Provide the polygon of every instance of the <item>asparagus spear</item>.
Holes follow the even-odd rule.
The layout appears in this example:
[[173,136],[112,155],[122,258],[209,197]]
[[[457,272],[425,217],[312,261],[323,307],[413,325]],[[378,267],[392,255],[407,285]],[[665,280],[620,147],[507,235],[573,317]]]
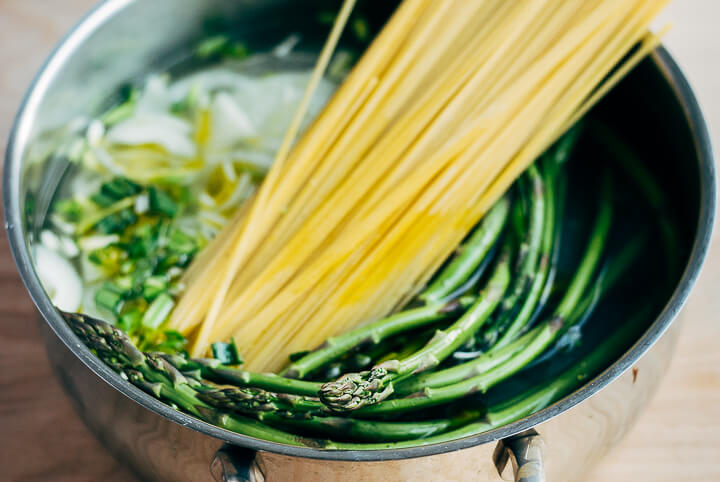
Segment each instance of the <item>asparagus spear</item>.
[[328,434],[338,437],[369,441],[392,441],[422,438],[441,433],[481,417],[484,412],[476,410],[466,411],[450,418],[415,422],[372,422],[334,417],[319,417],[302,412],[308,409],[326,410],[322,404],[294,396],[281,396],[260,390],[239,388],[213,389],[182,374],[162,354],[144,354],[137,349],[123,332],[104,322],[81,315],[64,313],[66,319],[74,331],[102,358],[126,376],[130,382],[159,399],[168,400],[189,413],[226,429],[252,436],[287,444],[319,446],[327,448],[345,448],[347,444],[299,437],[246,418],[226,413],[232,411],[250,414],[259,420],[312,432]]
[[528,169],[526,175],[523,179],[530,201],[530,211],[527,234],[520,248],[518,258],[516,263],[518,275],[514,280],[511,288],[501,304],[499,317],[509,317],[519,298],[526,292],[528,286],[536,276],[536,268],[541,249],[545,230],[543,225],[547,225],[545,218],[547,197],[547,186],[537,167],[533,164]]
[[491,350],[495,351],[509,344],[528,324],[532,315],[536,310],[539,302],[549,278],[552,252],[555,245],[556,234],[555,211],[556,198],[554,189],[553,174],[546,171],[544,175],[545,179],[544,186],[546,193],[545,213],[543,218],[544,226],[540,226],[542,233],[539,249],[539,260],[528,294],[519,311],[511,321],[497,341],[493,343]]
[[330,338],[319,348],[291,364],[282,374],[284,377],[301,379],[325,364],[340,357],[352,349],[367,343],[375,344],[395,334],[429,325],[439,321],[457,316],[475,302],[475,296],[465,296],[454,301],[432,303],[425,306],[400,312],[377,321],[360,327],[338,337]]
[[180,370],[184,372],[199,370],[203,377],[219,383],[224,383],[241,387],[251,387],[268,391],[307,396],[316,396],[322,384],[308,381],[290,379],[271,373],[258,373],[235,368],[224,365],[215,359],[195,358],[189,358],[181,354],[169,355],[162,354],[164,358]]
[[481,355],[471,361],[441,370],[423,373],[410,377],[395,384],[395,395],[404,396],[420,392],[427,388],[437,388],[451,385],[481,375],[508,360],[514,355],[523,350],[528,344],[539,332],[538,326],[502,349]]
[[95,350],[99,357],[117,371],[125,375],[130,382],[158,398],[170,401],[192,415],[226,429],[275,442],[296,445],[307,445],[304,439],[281,431],[254,420],[221,412],[198,399],[196,389],[197,383],[184,376],[169,363],[165,363],[162,357],[148,357],[134,346],[125,333],[107,323],[84,315],[61,312],[71,328],[89,348]]
[[481,263],[500,235],[507,219],[511,204],[507,196],[503,196],[487,213],[476,230],[465,243],[458,248],[458,254],[427,288],[417,297],[429,304],[438,302],[454,292],[465,280],[469,278]]
[[510,202],[507,196],[503,196],[489,211],[475,232],[458,250],[458,255],[443,269],[434,282],[419,295],[417,299],[424,300],[426,306],[400,312],[356,329],[338,337],[328,339],[322,346],[289,365],[281,374],[286,377],[302,379],[325,364],[339,358],[353,349],[366,343],[376,344],[385,339],[398,333],[454,317],[466,309],[475,301],[475,297],[467,296],[448,301],[446,299],[469,279],[482,263],[488,253],[499,237],[505,224],[510,208]]
[[[71,315],[66,317],[77,334],[103,358],[118,366],[124,366],[129,379],[138,386],[161,398],[171,401],[180,407],[208,421],[228,430],[281,443],[336,449],[360,450],[365,449],[396,448],[440,443],[489,430],[527,415],[553,402],[575,387],[584,379],[599,370],[608,359],[614,358],[627,341],[629,330],[636,331],[636,323],[628,323],[625,328],[617,331],[584,359],[554,379],[551,383],[524,393],[508,402],[490,407],[484,419],[437,435],[432,435],[475,418],[475,413],[462,414],[449,420],[441,420],[426,422],[365,422],[357,420],[337,418],[300,420],[289,425],[305,430],[310,429],[340,437],[347,436],[360,439],[389,441],[404,439],[400,442],[352,443],[310,439],[289,434],[244,417],[233,416],[206,405],[195,396],[195,391],[177,373],[171,374],[157,371],[141,359],[143,355],[135,349],[122,333],[106,324]],[[264,414],[267,422],[289,424],[287,418],[281,421],[277,414]],[[379,434],[374,439],[373,431],[377,429]],[[428,437],[419,439],[409,437]]]
[[312,434],[363,442],[387,442],[422,439],[442,433],[481,419],[486,411],[482,410],[466,410],[447,418],[420,421],[400,422],[370,421],[336,416],[326,417],[310,416],[306,418],[289,418],[277,413],[265,412],[257,415],[261,421],[287,430],[294,429],[304,434],[308,433]]
[[642,326],[639,322],[648,312],[642,310],[627,321],[622,328],[614,332],[587,355],[547,383],[532,388],[507,401],[490,406],[485,417],[481,420],[441,434],[423,439],[390,443],[356,444],[344,447],[360,450],[394,449],[439,444],[489,431],[525,417],[559,400],[576,389],[614,360],[637,334]]
[[[526,326],[530,324],[546,303],[551,291],[559,255],[559,247],[562,224],[556,221],[562,217],[565,195],[565,178],[560,168],[569,158],[582,132],[582,125],[578,124],[553,145],[542,158],[542,175],[545,191],[545,203],[546,207],[539,264],[532,278],[528,294],[519,311],[515,314],[508,312],[485,333],[485,342],[495,350],[502,348],[515,338]],[[511,302],[504,306],[512,306]]]
[[267,412],[273,412],[282,413],[286,416],[303,416],[308,417],[313,413],[327,412],[327,408],[316,399],[294,395],[275,393],[253,388],[227,387],[207,388],[198,393],[198,399],[217,408],[255,416],[260,413]]
[[320,400],[333,410],[340,411],[353,410],[380,402],[393,393],[392,381],[397,378],[432,369],[450,355],[480,328],[496,308],[507,288],[510,276],[509,264],[510,252],[510,243],[506,240],[501,254],[487,285],[467,312],[446,330],[438,331],[425,347],[406,359],[386,361],[366,372],[347,374],[335,381],[323,384],[319,392]]
[[370,416],[404,413],[449,402],[473,393],[483,392],[521,370],[542,353],[566,331],[569,319],[591,280],[601,257],[610,226],[612,210],[610,181],[606,175],[602,187],[600,208],[587,249],[566,293],[550,319],[539,325],[532,338],[523,349],[515,353],[507,360],[484,373],[448,386],[435,389],[426,387],[423,391],[408,398],[389,400],[358,410],[357,415]]

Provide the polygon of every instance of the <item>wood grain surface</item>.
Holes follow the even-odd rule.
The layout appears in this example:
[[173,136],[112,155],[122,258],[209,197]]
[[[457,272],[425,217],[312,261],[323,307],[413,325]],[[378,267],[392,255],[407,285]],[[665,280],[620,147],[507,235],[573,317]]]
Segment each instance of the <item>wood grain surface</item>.
[[[111,457],[82,424],[52,374],[41,342],[32,304],[15,270],[6,239],[0,237],[0,481],[135,481],[130,472]],[[716,235],[708,262],[686,309],[686,323],[674,361],[658,394],[635,428],[587,480],[592,482],[609,481],[720,481],[720,295],[720,239]],[[13,115],[30,80],[56,42],[95,1],[91,0],[0,0],[0,144],[4,148]],[[665,42],[690,78],[711,125],[720,128],[720,38],[714,28],[720,15],[720,3],[715,0],[684,0],[673,3],[663,19],[672,21],[675,27]],[[720,130],[713,131],[714,145],[720,146]]]

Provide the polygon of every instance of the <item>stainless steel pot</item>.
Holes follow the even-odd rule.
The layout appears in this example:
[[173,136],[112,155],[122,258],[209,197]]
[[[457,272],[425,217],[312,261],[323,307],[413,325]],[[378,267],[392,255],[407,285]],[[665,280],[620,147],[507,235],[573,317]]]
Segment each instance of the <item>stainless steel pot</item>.
[[[291,29],[310,37],[316,34],[308,26],[325,1],[239,0],[109,0],[99,5],[62,41],[31,86],[18,115],[8,145],[4,176],[4,204],[7,231],[18,268],[32,297],[45,321],[49,355],[63,384],[85,421],[114,454],[126,461],[144,478],[161,480],[212,480],[328,481],[363,480],[496,480],[513,478],[508,460],[514,463],[516,480],[578,480],[632,425],[655,390],[670,359],[678,330],[677,318],[702,265],[708,246],[714,217],[715,175],[710,143],[703,117],[687,82],[666,51],[659,49],[630,75],[597,110],[621,131],[631,132],[637,148],[652,162],[649,167],[666,180],[677,211],[685,247],[675,254],[685,268],[665,306],[640,339],[607,370],[565,399],[535,414],[491,432],[438,445],[396,450],[358,451],[330,451],[286,446],[227,432],[172,409],[133,387],[99,361],[68,329],[43,290],[32,264],[29,248],[30,229],[22,213],[28,193],[53,183],[33,184],[26,174],[28,145],[41,133],[80,115],[97,113],[118,85],[179,62],[203,33],[209,19],[221,19],[224,25],[241,32],[243,37],[274,43]],[[62,174],[47,165],[43,174],[47,180]],[[374,7],[378,16],[387,15],[388,5]]]

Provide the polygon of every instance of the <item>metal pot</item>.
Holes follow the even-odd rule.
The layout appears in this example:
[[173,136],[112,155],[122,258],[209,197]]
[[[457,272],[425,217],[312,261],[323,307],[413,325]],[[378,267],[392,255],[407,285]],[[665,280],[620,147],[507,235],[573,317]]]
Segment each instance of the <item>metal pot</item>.
[[[179,412],[136,389],[99,361],[69,330],[45,294],[33,267],[29,249],[29,227],[22,211],[29,192],[46,189],[62,174],[49,164],[42,167],[47,182],[34,185],[26,174],[28,146],[38,134],[84,113],[95,114],[120,84],[143,76],[147,71],[178,63],[202,35],[208,19],[222,19],[226,26],[242,31],[244,37],[277,41],[279,33],[298,30],[311,37],[318,34],[307,26],[325,2],[318,0],[309,1],[255,0],[108,0],[98,6],[63,40],[34,81],[18,115],[9,142],[4,173],[4,203],[7,230],[14,257],[27,288],[45,321],[49,354],[59,377],[88,425],[115,455],[125,460],[144,478],[162,480],[268,480],[272,481],[419,480],[499,480],[510,473],[508,459],[514,463],[516,480],[575,480],[585,473],[632,425],[652,396],[670,360],[679,326],[677,318],[702,265],[708,247],[714,216],[715,188],[714,165],[706,126],[690,87],[667,52],[661,48],[643,63],[598,107],[598,111],[621,130],[632,130],[637,149],[654,162],[649,167],[665,180],[677,210],[685,248],[676,254],[685,268],[665,306],[639,340],[607,370],[565,399],[524,419],[483,434],[443,444],[397,450],[337,451],[285,446],[222,430]],[[389,6],[374,6],[377,16],[387,15]]]

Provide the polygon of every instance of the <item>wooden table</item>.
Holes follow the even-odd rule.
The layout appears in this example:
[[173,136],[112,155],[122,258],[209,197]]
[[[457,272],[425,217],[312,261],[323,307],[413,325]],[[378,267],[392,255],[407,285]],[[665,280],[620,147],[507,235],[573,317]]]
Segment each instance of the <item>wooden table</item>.
[[[41,342],[31,303],[12,264],[5,236],[0,239],[0,481],[131,481],[134,477],[107,453],[82,424],[51,373]],[[720,351],[717,347],[720,339],[720,297],[716,292],[720,285],[720,239],[716,236],[710,258],[685,312],[688,321],[671,369],[655,400],[630,434],[589,477],[588,481],[720,481]],[[1,0],[0,5],[0,106],[0,139],[6,139],[12,117],[32,76],[57,40],[95,2],[91,0]],[[696,89],[711,124],[720,128],[720,95],[716,92],[720,86],[720,39],[714,29],[720,13],[720,3],[715,0],[685,0],[673,4],[665,16],[676,25],[666,42],[685,69]],[[715,131],[715,145],[720,146],[720,131]]]

